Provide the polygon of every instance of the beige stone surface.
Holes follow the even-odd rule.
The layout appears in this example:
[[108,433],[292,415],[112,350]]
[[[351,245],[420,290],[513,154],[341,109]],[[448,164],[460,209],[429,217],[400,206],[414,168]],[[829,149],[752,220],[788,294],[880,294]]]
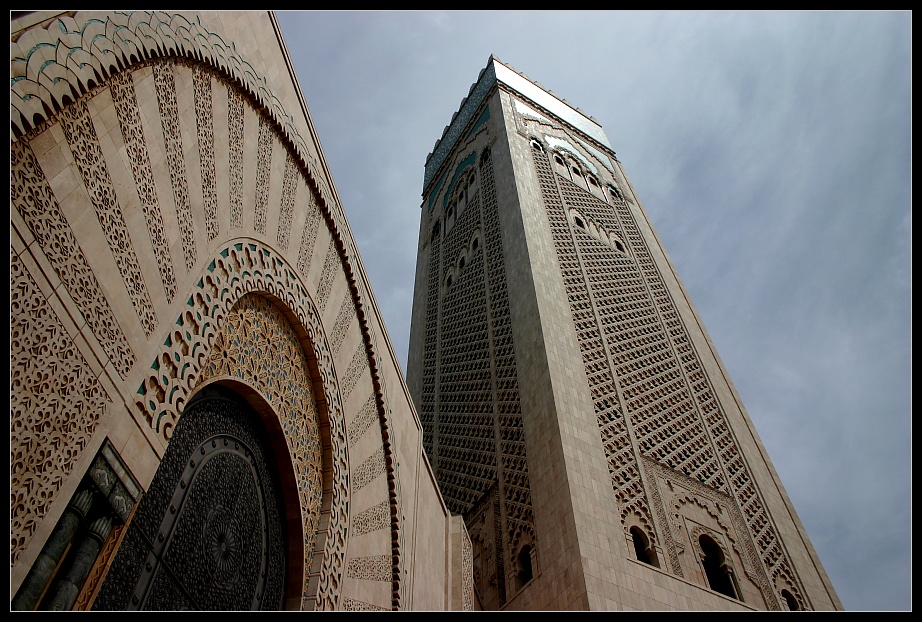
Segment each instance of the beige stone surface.
[[[15,152],[38,164],[16,167],[11,202],[11,254],[23,268],[21,291],[39,293],[11,311],[14,326],[46,326],[80,356],[108,405],[96,413],[83,413],[74,397],[87,389],[62,378],[54,380],[68,395],[52,395],[40,383],[14,381],[12,419],[42,460],[14,461],[11,489],[22,492],[23,505],[13,505],[11,600],[106,437],[143,489],[151,485],[182,407],[200,389],[203,367],[229,310],[246,294],[261,296],[280,308],[299,336],[322,413],[324,489],[317,547],[302,586],[290,583],[287,607],[311,609],[451,608],[449,581],[465,583],[457,569],[449,573],[452,542],[447,511],[422,454],[419,422],[380,318],[273,15],[258,11],[115,13],[33,13],[11,22],[11,73],[24,78],[11,91],[13,127]],[[160,47],[139,51],[102,28],[94,50],[85,50],[90,73],[78,74],[42,54],[62,36],[71,47],[81,48],[80,30],[118,24],[131,31],[156,23]],[[273,422],[283,407],[244,367],[257,360],[237,360],[239,380],[225,375],[214,380],[237,391]],[[61,361],[34,359],[25,346],[29,335],[14,333],[11,345],[13,378],[31,378],[34,370],[58,378]],[[43,414],[59,402],[61,418],[97,417],[87,440]],[[92,128],[69,140],[62,128],[61,116],[85,104]],[[114,46],[127,77],[127,91],[112,88],[104,46]],[[88,181],[73,155],[77,149],[99,154]],[[55,70],[73,90],[42,91]],[[44,99],[45,109],[23,95],[31,89]],[[207,132],[197,115],[210,102]],[[360,416],[365,427],[350,437],[349,427]],[[146,325],[140,315],[149,303],[154,319]],[[135,264],[140,281],[124,279]],[[44,426],[51,434],[33,434],[30,426]],[[204,91],[198,88],[197,72],[206,75]],[[187,28],[202,36],[183,40]],[[44,499],[28,499],[41,490]]]
[[[786,610],[782,589],[793,594],[802,609],[842,609],[703,325],[601,128],[588,119],[492,58],[427,161],[407,379],[432,442],[428,450],[449,508],[465,514],[477,550],[483,524],[476,500],[482,489],[478,476],[495,479],[503,519],[492,527],[499,558],[475,553],[475,584],[488,601],[494,589],[506,590],[498,608],[576,610]],[[496,409],[511,385],[496,383],[497,371],[507,353],[495,345],[507,321],[511,325],[518,410],[524,435],[524,452],[511,454],[505,434],[483,450],[453,449],[461,429],[474,436],[478,428],[462,414],[487,412],[500,430],[510,413]],[[469,333],[484,330],[491,338],[489,351],[456,345],[450,332],[454,316],[452,288],[463,288],[465,300],[483,296],[491,308],[487,320],[470,317]],[[459,272],[450,285],[443,276],[456,270],[452,253],[465,233],[462,226],[499,232],[485,250],[485,277]],[[520,546],[505,516],[524,503],[534,531],[534,576],[521,586],[517,573]],[[480,163],[466,209],[480,210],[474,218],[454,215],[453,181],[462,177],[472,157]],[[460,359],[474,370],[481,360],[489,362],[491,385],[475,398],[456,371]],[[636,561],[631,527],[644,533],[657,557],[658,567]],[[712,563],[731,578],[733,598],[712,589],[704,567]],[[493,464],[512,464],[521,454],[527,458],[527,473],[512,475]],[[495,574],[501,588],[491,588],[476,577]],[[720,553],[706,553],[701,542],[716,542]],[[518,486],[529,491],[524,502]]]

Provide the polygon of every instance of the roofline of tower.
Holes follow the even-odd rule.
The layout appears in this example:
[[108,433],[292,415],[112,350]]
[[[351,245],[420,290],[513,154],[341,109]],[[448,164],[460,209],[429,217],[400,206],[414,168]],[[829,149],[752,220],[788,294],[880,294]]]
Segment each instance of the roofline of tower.
[[458,109],[426,158],[423,189],[427,187],[456,143],[463,128],[468,124],[493,85],[500,82],[538,104],[546,110],[608,148],[612,149],[610,142],[601,127],[595,120],[552,92],[491,54],[486,65],[481,71],[476,82],[472,84],[468,94],[461,102]]

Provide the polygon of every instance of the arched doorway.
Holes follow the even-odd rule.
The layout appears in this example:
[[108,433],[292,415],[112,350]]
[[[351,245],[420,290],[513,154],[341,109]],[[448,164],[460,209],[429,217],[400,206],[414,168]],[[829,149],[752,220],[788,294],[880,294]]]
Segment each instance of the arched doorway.
[[288,547],[281,488],[268,439],[259,417],[247,403],[225,388],[210,386],[198,394],[186,407],[147,494],[142,499],[92,608],[96,610],[224,610],[281,609],[285,602]]

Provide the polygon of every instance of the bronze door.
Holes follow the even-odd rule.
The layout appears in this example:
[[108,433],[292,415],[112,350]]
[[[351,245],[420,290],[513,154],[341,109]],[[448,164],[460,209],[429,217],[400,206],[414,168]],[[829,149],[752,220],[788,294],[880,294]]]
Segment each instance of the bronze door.
[[249,406],[228,393],[213,388],[187,405],[149,490],[143,497],[92,608],[96,610],[140,609],[145,610],[230,610],[281,609],[285,600],[287,545],[281,492],[271,450],[258,415]]

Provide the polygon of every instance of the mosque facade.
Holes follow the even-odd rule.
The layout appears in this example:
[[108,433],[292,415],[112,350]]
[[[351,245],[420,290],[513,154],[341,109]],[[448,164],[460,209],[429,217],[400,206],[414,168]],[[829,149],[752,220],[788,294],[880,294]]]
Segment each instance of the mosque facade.
[[470,543],[460,518],[447,511],[422,450],[422,430],[384,327],[276,21],[272,12],[65,12],[11,13],[11,609],[127,609],[460,610],[474,608]]

